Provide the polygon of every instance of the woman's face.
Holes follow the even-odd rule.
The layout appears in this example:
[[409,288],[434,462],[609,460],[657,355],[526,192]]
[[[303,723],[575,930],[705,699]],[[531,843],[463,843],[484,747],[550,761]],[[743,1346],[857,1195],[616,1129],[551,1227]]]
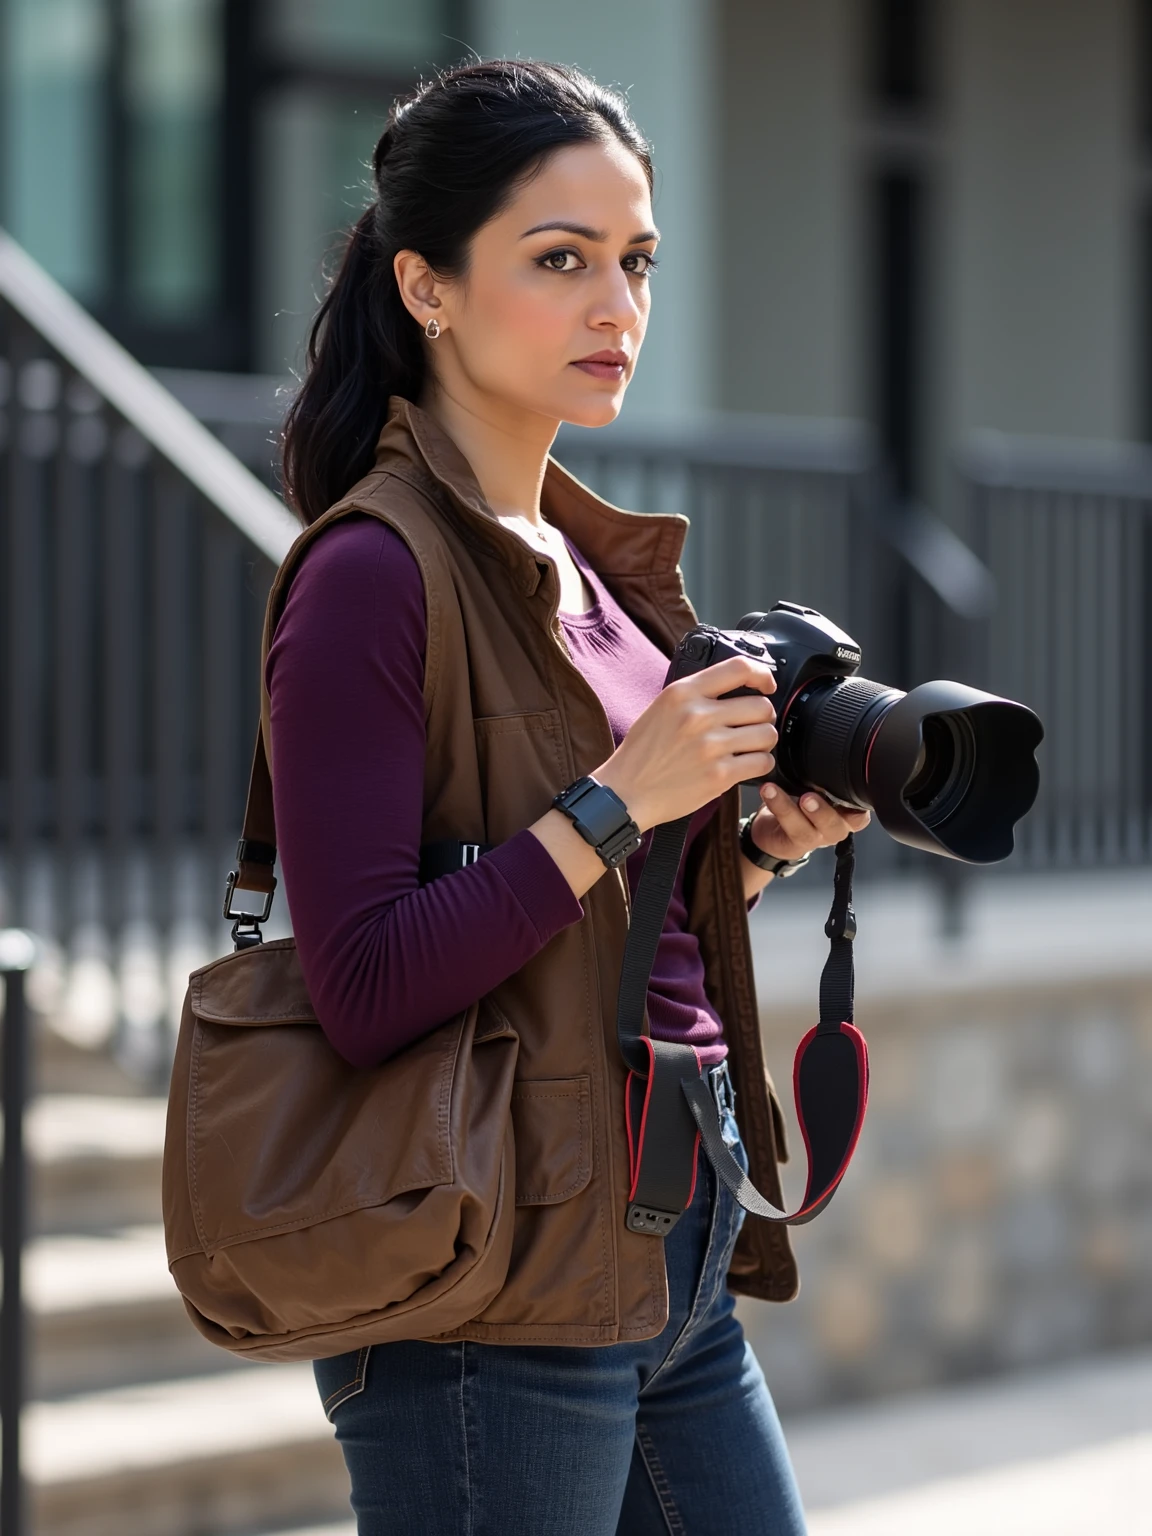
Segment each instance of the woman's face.
[[[462,404],[491,405],[591,427],[605,424],[617,416],[645,334],[650,304],[649,280],[657,238],[645,172],[632,154],[613,140],[564,148],[552,154],[503,211],[479,229],[471,245],[469,269],[460,280],[443,281],[410,269],[404,297],[422,325],[433,313],[441,323],[441,336],[426,343],[437,386]],[[412,303],[419,286],[427,286],[427,306]],[[586,361],[604,353],[605,361]]]

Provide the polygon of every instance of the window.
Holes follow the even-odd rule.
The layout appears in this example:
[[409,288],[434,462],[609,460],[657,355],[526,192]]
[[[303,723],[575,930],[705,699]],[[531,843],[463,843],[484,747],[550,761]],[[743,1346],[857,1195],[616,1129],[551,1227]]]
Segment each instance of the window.
[[107,145],[103,85],[110,53],[108,18],[103,8],[89,0],[7,0],[2,15],[4,188],[5,194],[4,222],[17,240],[60,281],[88,303],[100,297],[107,279],[107,231],[103,173]]
[[445,32],[453,21],[450,8],[433,0],[431,4],[410,0],[317,0],[282,0],[269,15],[268,36],[273,49],[288,58],[316,67],[332,66],[384,72],[399,70],[405,72],[438,62],[445,55]]
[[316,299],[322,255],[363,204],[364,166],[392,98],[425,71],[465,53],[465,0],[0,0],[1,222],[147,364],[281,372],[295,356]]
[[323,287],[323,267],[343,232],[359,215],[371,195],[370,158],[393,98],[438,64],[464,54],[458,0],[324,0],[282,0],[269,14],[265,39],[269,83],[261,106],[258,159],[261,167],[258,274],[257,367],[277,374],[301,365],[304,339]]
[[214,308],[219,294],[218,167],[222,72],[219,18],[220,0],[129,0],[125,68],[125,101],[128,124],[129,221],[126,283],[128,304],[144,319],[191,320]]

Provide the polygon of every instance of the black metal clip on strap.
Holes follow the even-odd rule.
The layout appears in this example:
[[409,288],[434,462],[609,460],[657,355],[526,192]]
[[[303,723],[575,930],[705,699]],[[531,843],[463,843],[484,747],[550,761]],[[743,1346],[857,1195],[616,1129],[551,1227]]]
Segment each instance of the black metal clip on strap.
[[853,1022],[855,916],[851,905],[855,845],[851,833],[837,846],[834,897],[826,929],[831,948],[821,979],[819,1023],[799,1042],[794,1067],[794,1094],[809,1163],[806,1192],[799,1208],[790,1215],[765,1198],[749,1179],[723,1139],[717,1104],[705,1081],[697,1052],[690,1046],[653,1040],[644,1030],[648,982],[686,840],[688,817],[656,827],[636,891],[620,980],[617,1019],[618,1046],[630,1071],[625,1095],[631,1174],[626,1224],[633,1231],[665,1236],[691,1201],[694,1187],[700,1143],[719,1178],[745,1210],[765,1220],[791,1225],[806,1224],[828,1204],[843,1177],[855,1149],[866,1108],[868,1081],[867,1044]]

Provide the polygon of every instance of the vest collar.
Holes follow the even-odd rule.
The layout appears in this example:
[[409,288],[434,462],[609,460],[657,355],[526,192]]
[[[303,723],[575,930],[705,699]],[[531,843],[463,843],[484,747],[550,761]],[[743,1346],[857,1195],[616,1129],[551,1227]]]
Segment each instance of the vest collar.
[[[682,515],[638,513],[615,507],[573,476],[549,454],[540,498],[545,517],[564,532],[603,578],[633,579],[676,574],[689,520]],[[465,455],[431,415],[401,395],[391,395],[376,452],[376,469],[385,469],[404,462],[432,476],[466,518],[470,526],[492,542],[516,568],[528,591],[534,591],[542,575],[539,560],[522,538],[503,527],[492,510]]]

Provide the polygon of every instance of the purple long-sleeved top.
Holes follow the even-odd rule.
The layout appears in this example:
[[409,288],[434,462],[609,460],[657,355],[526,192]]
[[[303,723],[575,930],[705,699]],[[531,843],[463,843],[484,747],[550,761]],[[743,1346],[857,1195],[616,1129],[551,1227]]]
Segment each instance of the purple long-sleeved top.
[[[302,969],[321,1025],[335,1048],[354,1065],[374,1065],[435,1027],[522,967],[562,928],[580,919],[584,909],[546,849],[526,828],[474,864],[421,887],[418,882],[425,744],[423,684],[426,620],[421,570],[402,539],[373,516],[352,514],[321,534],[302,557],[269,650],[266,673],[271,705],[274,795],[280,863]],[[585,615],[560,615],[571,657],[601,699],[616,743],[661,688],[668,661],[622,611],[571,544],[597,601]],[[647,1004],[654,1037],[693,1043],[710,1064],[726,1055],[720,1021],[704,995],[703,966],[695,938],[687,930],[681,871],[656,957]],[[715,802],[695,814],[690,839],[715,811]],[[634,891],[645,848],[627,862]]]

